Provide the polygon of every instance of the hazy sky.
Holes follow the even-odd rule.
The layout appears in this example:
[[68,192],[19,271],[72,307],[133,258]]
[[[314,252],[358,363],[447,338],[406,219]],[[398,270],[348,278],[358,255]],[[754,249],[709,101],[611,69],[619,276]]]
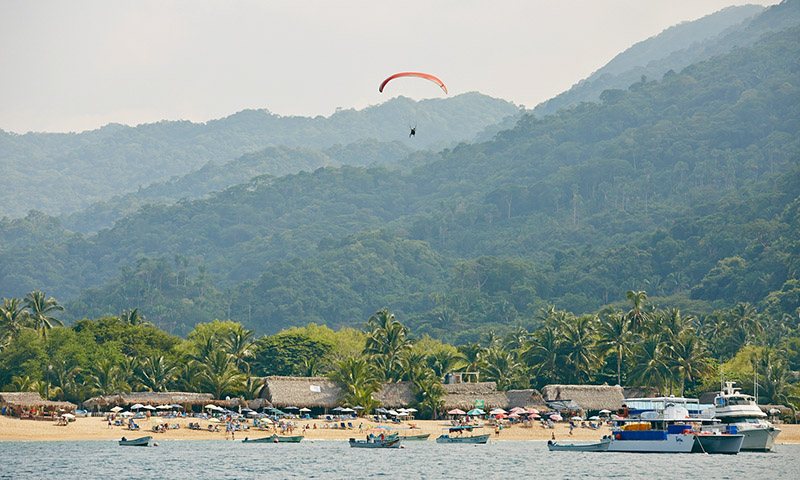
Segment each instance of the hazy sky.
[[38,1],[34,0],[0,0],[0,129],[21,133],[29,131],[82,131],[113,122],[135,125],[164,119],[202,121],[226,116],[246,108],[263,108],[282,115],[330,115],[337,108],[360,108],[381,103],[399,94],[418,99],[444,95],[433,83],[407,80],[388,85],[383,94],[378,92],[379,82],[392,73],[410,70],[434,73],[446,83],[451,95],[475,91],[531,107],[565,90],[600,67],[628,47],[682,21],[694,20],[730,5],[777,4],[779,0],[391,0],[127,1],[103,0]]

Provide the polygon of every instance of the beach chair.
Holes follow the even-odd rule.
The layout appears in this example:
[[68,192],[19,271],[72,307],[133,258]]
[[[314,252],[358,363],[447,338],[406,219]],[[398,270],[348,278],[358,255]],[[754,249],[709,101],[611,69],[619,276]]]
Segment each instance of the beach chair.
[[329,415],[327,415],[326,418],[326,420],[330,422],[331,421],[333,421],[332,417]]
[[347,427],[345,423],[346,422],[341,422],[340,425],[340,429],[347,429]]
[[350,422],[348,422],[347,425],[349,429],[353,429],[355,428],[353,424]]

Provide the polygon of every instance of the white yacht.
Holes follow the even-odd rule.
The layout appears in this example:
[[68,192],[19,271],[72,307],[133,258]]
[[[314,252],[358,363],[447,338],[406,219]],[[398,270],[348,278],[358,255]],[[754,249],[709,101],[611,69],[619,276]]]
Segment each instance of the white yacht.
[[734,382],[726,382],[723,390],[715,397],[713,410],[715,418],[721,421],[723,425],[735,426],[738,433],[744,435],[741,451],[771,451],[775,441],[781,430],[769,422],[766,415],[758,406],[753,396],[741,393],[738,388],[734,388]]

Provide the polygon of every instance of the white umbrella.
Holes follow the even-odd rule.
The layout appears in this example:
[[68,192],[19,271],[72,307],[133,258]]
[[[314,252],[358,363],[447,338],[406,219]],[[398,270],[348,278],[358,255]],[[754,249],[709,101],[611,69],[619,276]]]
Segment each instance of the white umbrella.
[[61,415],[61,416],[65,418],[75,418],[75,415],[74,415],[70,413],[65,413]]
[[350,408],[345,408],[340,411],[345,412],[353,412],[356,411]]
[[146,406],[141,407],[148,410],[156,410],[156,407],[154,407],[150,405],[146,405]]
[[301,412],[309,412],[312,410],[308,408],[306,408],[305,407],[298,410]]
[[115,413],[119,412],[123,410],[123,407],[117,406],[116,406],[112,408],[111,407],[110,411]]
[[216,405],[210,404],[203,407],[206,409],[216,409],[217,407]]
[[388,411],[389,414],[393,416],[398,416],[399,414],[398,412],[392,409]]
[[607,414],[611,413],[611,411],[606,409],[604,409],[599,411],[600,414]]
[[169,409],[174,408],[170,405],[160,405],[155,408],[159,409]]
[[144,405],[139,403],[135,404],[130,407],[132,410],[140,409],[144,407]]
[[135,415],[131,412],[127,411],[123,412],[119,415],[125,417],[131,416]]
[[418,411],[417,409],[413,408],[409,408],[405,410],[408,412],[413,413]]
[[570,420],[575,421],[582,421],[583,419],[579,416],[574,416],[570,418],[572,419]]

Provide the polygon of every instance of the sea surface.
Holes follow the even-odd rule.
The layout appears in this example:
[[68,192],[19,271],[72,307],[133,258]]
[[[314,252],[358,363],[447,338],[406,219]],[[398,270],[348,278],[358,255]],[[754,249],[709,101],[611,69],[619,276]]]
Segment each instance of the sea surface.
[[420,478],[497,479],[541,478],[546,479],[738,479],[800,479],[800,444],[777,445],[772,453],[741,453],[737,455],[596,453],[549,452],[544,441],[513,441],[491,442],[486,445],[439,445],[432,441],[407,443],[403,449],[351,449],[346,441],[304,441],[298,444],[244,444],[239,441],[157,441],[158,447],[121,447],[114,441],[50,442],[0,442],[0,479],[193,479],[259,479],[304,478],[327,479],[375,478],[412,479]]

